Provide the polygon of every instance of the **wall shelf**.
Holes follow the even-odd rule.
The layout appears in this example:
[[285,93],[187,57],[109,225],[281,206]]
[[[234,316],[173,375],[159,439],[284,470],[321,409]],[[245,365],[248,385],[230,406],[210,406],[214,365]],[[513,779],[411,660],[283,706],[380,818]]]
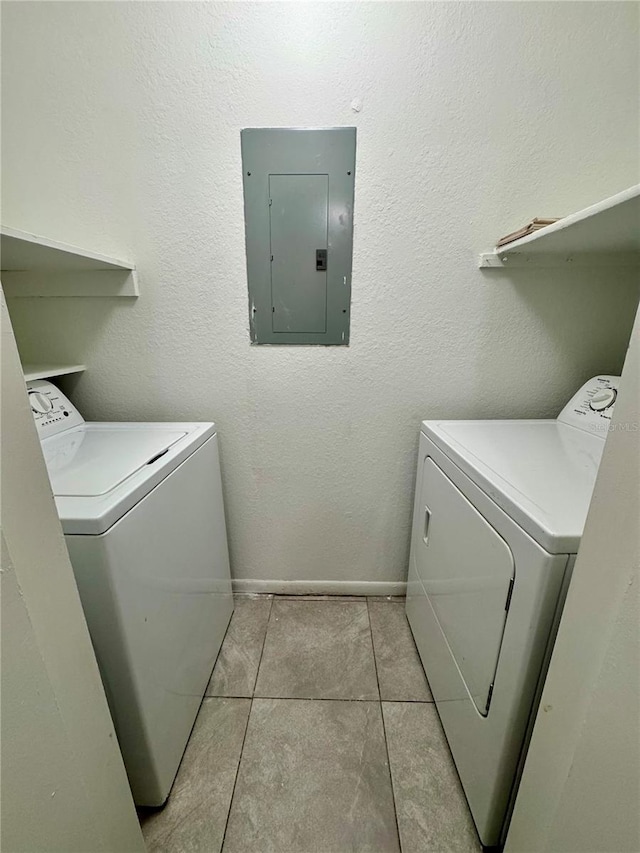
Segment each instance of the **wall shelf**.
[[85,364],[50,364],[40,363],[38,364],[22,364],[25,381],[32,381],[38,379],[44,379],[64,375],[82,372],[86,370]]
[[583,266],[611,266],[626,267],[640,265],[640,185],[636,185],[602,201],[561,219],[555,223],[492,252],[480,254],[479,268],[505,269],[512,267],[557,267],[566,265]]
[[0,255],[3,286],[8,297],[110,296],[138,297],[140,291],[135,264],[5,226],[0,226]]

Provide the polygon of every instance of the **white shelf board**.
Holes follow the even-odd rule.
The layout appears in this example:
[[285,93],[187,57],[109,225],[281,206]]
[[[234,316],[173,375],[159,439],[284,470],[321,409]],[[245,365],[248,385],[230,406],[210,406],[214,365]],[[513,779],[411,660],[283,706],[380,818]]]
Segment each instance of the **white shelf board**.
[[3,283],[8,296],[109,296],[114,295],[135,296],[139,294],[137,274],[135,264],[5,226],[0,226],[0,265]]
[[27,270],[54,271],[109,270],[135,270],[134,264],[114,258],[5,226],[0,226],[1,250],[1,271],[23,271]]
[[37,364],[23,364],[22,368],[26,382],[38,379],[42,379],[86,371],[86,366],[83,364],[50,364],[41,363]]
[[636,185],[600,202],[561,219],[557,222],[492,252],[480,255],[480,268],[505,268],[513,266],[555,266],[567,263],[627,266],[640,263],[640,185]]

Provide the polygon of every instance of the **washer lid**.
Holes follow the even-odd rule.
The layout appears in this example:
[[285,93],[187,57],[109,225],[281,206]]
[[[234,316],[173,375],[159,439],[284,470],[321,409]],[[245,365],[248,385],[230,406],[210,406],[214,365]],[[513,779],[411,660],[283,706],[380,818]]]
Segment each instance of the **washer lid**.
[[106,494],[150,462],[163,455],[170,447],[187,434],[183,431],[136,426],[128,429],[122,423],[116,426],[92,424],[63,432],[43,441],[42,445],[53,492],[56,497],[88,497]]
[[46,460],[57,509],[65,535],[99,535],[106,532],[154,489],[165,482],[169,485],[172,473],[207,441],[216,437],[215,424],[175,422],[164,423],[106,422],[89,422],[63,435],[43,439],[41,443]]
[[423,422],[422,430],[444,452],[537,542],[550,553],[575,553],[579,544],[605,442],[601,437],[558,421],[540,420],[498,420]]

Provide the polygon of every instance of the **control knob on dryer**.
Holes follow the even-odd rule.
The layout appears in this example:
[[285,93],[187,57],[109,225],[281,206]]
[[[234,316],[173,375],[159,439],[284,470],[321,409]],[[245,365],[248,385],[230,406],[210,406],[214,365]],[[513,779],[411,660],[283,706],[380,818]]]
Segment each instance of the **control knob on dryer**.
[[612,388],[602,388],[595,392],[590,401],[589,405],[592,410],[599,412],[603,411],[610,407],[616,401],[616,391]]

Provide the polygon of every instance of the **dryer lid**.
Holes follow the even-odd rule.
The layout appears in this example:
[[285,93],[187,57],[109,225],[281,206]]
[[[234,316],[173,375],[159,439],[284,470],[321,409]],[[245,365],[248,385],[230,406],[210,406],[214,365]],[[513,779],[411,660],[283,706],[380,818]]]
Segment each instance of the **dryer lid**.
[[582,534],[597,472],[605,443],[599,436],[555,420],[487,420],[483,421],[457,421],[423,422],[423,432],[549,553],[575,553]]
[[188,433],[183,431],[154,427],[99,424],[87,424],[75,429],[66,431],[43,441],[42,446],[53,492],[56,497],[88,497],[106,494],[150,462],[163,455],[174,444]]

